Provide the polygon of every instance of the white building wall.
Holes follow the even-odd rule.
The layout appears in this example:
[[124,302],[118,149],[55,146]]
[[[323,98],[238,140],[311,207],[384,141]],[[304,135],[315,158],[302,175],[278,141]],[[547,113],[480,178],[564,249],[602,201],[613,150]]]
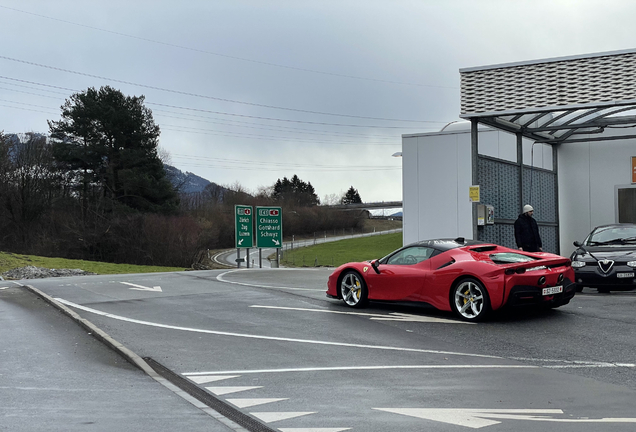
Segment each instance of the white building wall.
[[421,240],[437,238],[455,238],[459,236],[472,237],[472,209],[467,197],[472,178],[470,140],[470,135],[454,133],[441,133],[436,135],[427,134],[403,138],[403,243],[407,244]]
[[[631,187],[631,157],[636,155],[636,144],[633,139],[563,144],[558,147],[559,191],[560,244],[561,255],[567,255],[574,250],[573,241],[582,241],[593,228],[600,225],[616,223],[618,218],[616,206],[616,186]],[[629,129],[614,129],[604,134],[618,136],[634,133]],[[598,135],[589,135],[589,137],[598,137]],[[588,137],[582,134],[581,138]]]
[[[403,241],[405,245],[417,241],[438,238],[454,238],[459,237],[472,238],[472,208],[468,196],[469,188],[472,184],[471,140],[470,122],[461,122],[453,125],[452,129],[440,132],[403,136]],[[513,162],[517,160],[516,136],[508,133],[480,126],[478,141],[479,154]],[[531,140],[523,140],[524,162],[530,165],[531,156],[534,156],[535,166],[552,170],[552,154],[550,146],[536,144],[533,151]]]

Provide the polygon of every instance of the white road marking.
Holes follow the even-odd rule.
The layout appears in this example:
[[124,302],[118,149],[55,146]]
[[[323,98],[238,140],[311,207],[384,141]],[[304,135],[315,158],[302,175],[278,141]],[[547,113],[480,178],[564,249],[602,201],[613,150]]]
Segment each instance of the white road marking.
[[158,292],[162,292],[162,290],[160,286],[148,287],[127,282],[119,282],[122,284],[128,285],[134,287],[129,289],[137,290],[148,291]]
[[315,412],[250,412],[250,414],[258,418],[266,423],[276,422],[277,421],[294,418],[311,414],[315,414]]
[[281,401],[288,400],[288,398],[260,398],[255,399],[226,399],[226,401],[231,403],[239,408],[244,408],[261,405]]
[[511,357],[510,359],[512,360],[528,362],[555,363],[561,363],[563,364],[551,365],[542,365],[546,368],[589,368],[616,367],[635,368],[636,364],[630,363],[620,363],[608,362],[588,361],[572,360],[550,359],[544,359],[520,357]]
[[284,432],[340,432],[348,430],[351,430],[351,428],[279,428],[279,431]]
[[363,366],[359,365],[351,366],[318,367],[302,368],[268,369],[252,370],[208,372],[194,372],[182,373],[190,379],[198,375],[231,374],[250,374],[273,373],[287,373],[310,372],[333,371],[348,371],[353,370],[357,371],[368,370],[415,369],[463,369],[467,370],[472,369],[537,369],[541,366],[527,365],[496,365],[488,364],[484,365],[468,364],[460,364],[456,365],[392,365],[370,366]]
[[323,309],[299,308],[257,305],[253,305],[249,307],[256,308],[271,309],[297,311],[326,313],[350,315],[365,316],[373,320],[393,321],[414,322],[448,323],[451,324],[468,324],[473,325],[474,323],[457,320],[407,314],[402,313],[378,314],[359,312],[343,311],[339,311]]
[[232,270],[220,274],[215,278],[221,282],[239,285],[244,286],[261,288],[276,289],[282,289],[303,291],[326,292],[326,289],[313,289],[298,287],[275,286],[256,284],[246,283],[242,282],[232,281],[224,279],[224,276],[231,273],[242,271],[251,271],[249,270]]
[[0,287],[0,290],[4,290],[10,288],[8,287]]
[[239,377],[239,375],[223,376],[218,376],[214,375],[216,376],[198,376],[190,378],[192,381],[198,384],[203,384],[211,382],[213,382]]
[[59,298],[54,299],[68,306],[99,315],[122,321],[143,325],[176,330],[243,338],[252,339],[269,340],[296,343],[300,343],[320,345],[337,346],[353,348],[371,349],[388,351],[409,352],[470,357],[477,358],[502,359],[502,357],[491,355],[432,350],[413,348],[407,348],[377,345],[357,344],[339,342],[315,340],[288,338],[236,333],[175,326],[129,318],[108,313],[84,306]]
[[549,416],[551,414],[564,414],[561,409],[449,409],[405,408],[372,408],[376,410],[387,412],[456,425],[475,429],[502,423],[503,422],[493,419],[505,420],[519,420],[566,423],[636,423],[636,418],[601,418],[597,419],[583,418],[560,418]]
[[240,392],[245,391],[262,388],[262,386],[225,386],[223,387],[204,387],[209,391],[216,395],[222,395]]

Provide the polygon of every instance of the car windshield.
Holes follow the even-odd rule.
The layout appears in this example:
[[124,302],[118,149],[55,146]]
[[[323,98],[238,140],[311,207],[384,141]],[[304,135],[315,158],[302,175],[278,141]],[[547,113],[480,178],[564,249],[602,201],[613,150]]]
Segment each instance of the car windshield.
[[636,226],[612,226],[596,229],[598,230],[593,231],[584,244],[591,246],[598,245],[625,244],[636,243]]
[[490,255],[490,259],[496,264],[510,264],[517,263],[530,262],[536,260],[535,258],[527,256],[522,254],[516,253],[496,253]]

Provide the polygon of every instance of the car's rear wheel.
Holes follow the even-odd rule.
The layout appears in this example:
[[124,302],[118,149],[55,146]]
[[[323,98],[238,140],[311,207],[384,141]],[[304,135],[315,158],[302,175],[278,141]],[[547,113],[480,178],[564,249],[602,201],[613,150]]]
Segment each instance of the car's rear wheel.
[[483,320],[490,310],[490,302],[488,294],[485,288],[481,282],[473,278],[468,278],[462,280],[455,285],[451,292],[451,304],[453,309],[463,320],[470,321],[478,321]]
[[367,304],[368,294],[366,284],[360,274],[351,270],[344,273],[340,283],[340,290],[343,301],[349,306],[355,308],[362,307]]

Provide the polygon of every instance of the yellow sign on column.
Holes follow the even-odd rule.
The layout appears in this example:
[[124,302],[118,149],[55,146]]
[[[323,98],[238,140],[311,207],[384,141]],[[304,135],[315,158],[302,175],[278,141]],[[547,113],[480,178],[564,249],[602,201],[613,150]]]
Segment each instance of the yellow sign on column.
[[480,186],[478,185],[474,185],[469,187],[469,201],[472,202],[480,202]]
[[632,162],[632,183],[636,183],[636,156],[632,156],[631,158]]

